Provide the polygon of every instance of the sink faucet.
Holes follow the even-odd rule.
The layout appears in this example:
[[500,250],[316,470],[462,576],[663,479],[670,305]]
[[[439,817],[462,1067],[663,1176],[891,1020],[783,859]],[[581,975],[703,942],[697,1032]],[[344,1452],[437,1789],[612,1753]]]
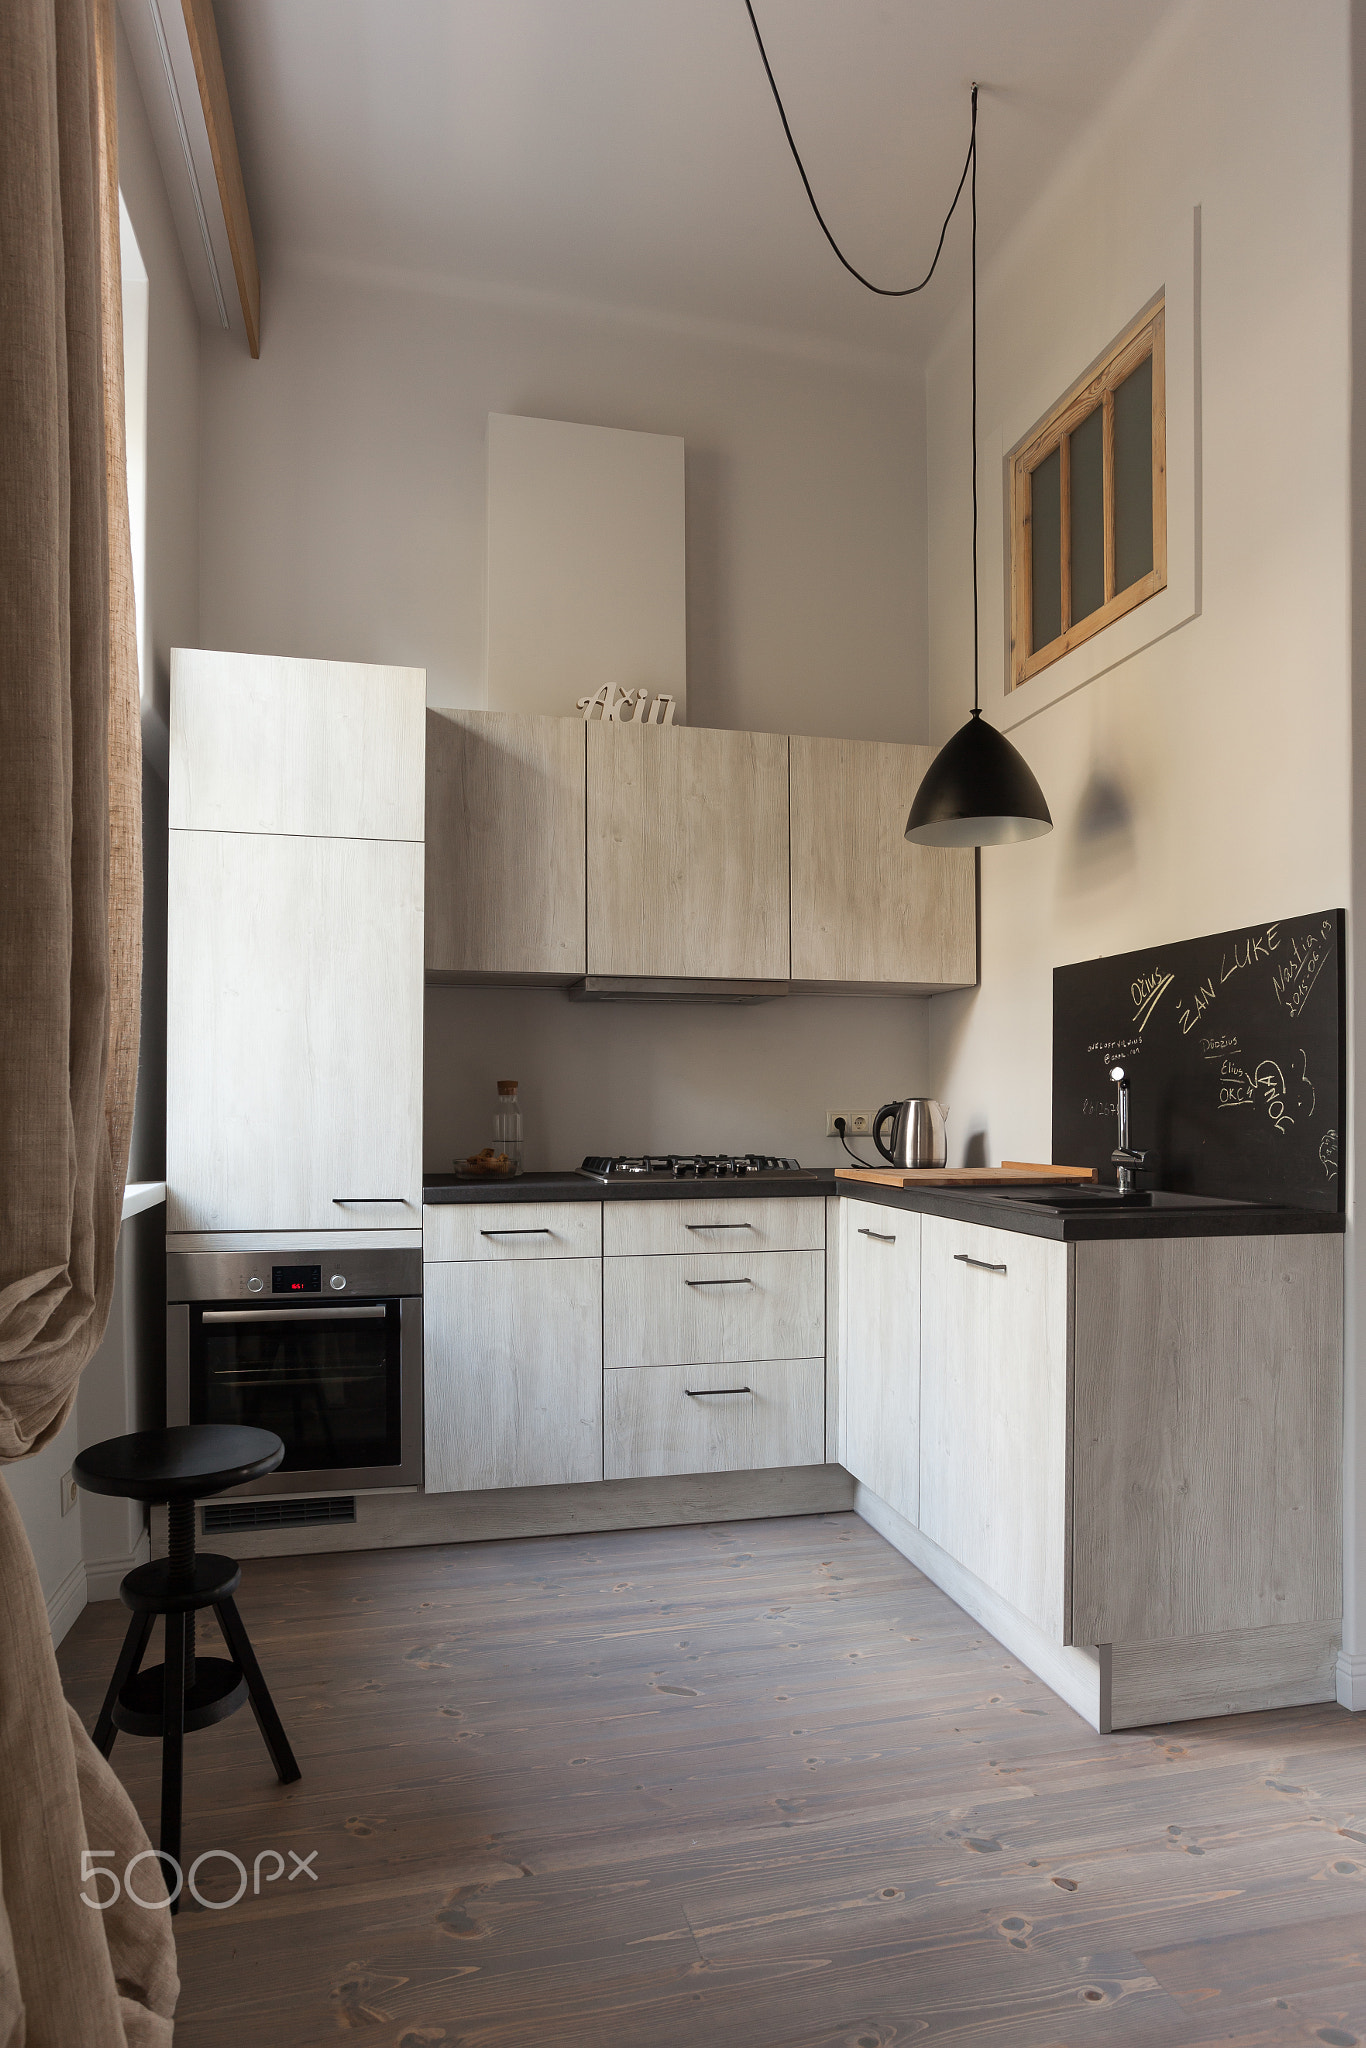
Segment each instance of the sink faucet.
[[1110,1077],[1117,1085],[1117,1144],[1110,1157],[1117,1168],[1118,1193],[1123,1197],[1134,1194],[1134,1175],[1136,1171],[1146,1169],[1150,1163],[1150,1154],[1132,1148],[1130,1141],[1129,1098],[1129,1084],[1121,1065],[1110,1068]]

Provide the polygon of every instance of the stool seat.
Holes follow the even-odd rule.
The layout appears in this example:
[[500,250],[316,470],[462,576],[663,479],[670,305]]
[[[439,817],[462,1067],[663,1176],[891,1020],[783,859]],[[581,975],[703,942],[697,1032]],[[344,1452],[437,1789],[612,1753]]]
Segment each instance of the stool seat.
[[77,1454],[72,1470],[76,1481],[84,1490],[151,1503],[195,1501],[265,1475],[282,1463],[284,1444],[272,1431],[229,1424],[189,1424],[128,1434],[93,1445]]
[[[184,1687],[183,1731],[188,1734],[227,1718],[248,1699],[248,1680],[238,1665],[226,1659],[196,1655],[193,1681]],[[165,1666],[160,1664],[142,1669],[124,1685],[111,1710],[114,1726],[125,1733],[156,1738],[163,1735],[165,1710]]]
[[119,1588],[121,1600],[135,1613],[164,1614],[202,1609],[236,1593],[241,1583],[241,1568],[235,1559],[211,1553],[196,1553],[188,1582],[168,1558],[155,1560],[127,1572]]

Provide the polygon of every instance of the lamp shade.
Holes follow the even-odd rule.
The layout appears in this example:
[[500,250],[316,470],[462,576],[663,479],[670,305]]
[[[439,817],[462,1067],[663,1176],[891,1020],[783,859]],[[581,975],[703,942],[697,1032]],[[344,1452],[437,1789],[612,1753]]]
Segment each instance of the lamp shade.
[[1038,782],[1019,752],[974,709],[968,722],[943,746],[928,768],[917,791],[905,829],[905,839],[918,844],[957,847],[1010,843],[1038,837],[1052,829],[1051,815]]

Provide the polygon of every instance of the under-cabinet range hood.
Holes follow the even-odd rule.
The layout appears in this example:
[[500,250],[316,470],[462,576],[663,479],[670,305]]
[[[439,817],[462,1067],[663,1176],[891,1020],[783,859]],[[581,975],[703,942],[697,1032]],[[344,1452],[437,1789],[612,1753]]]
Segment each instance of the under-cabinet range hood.
[[589,975],[566,990],[571,1000],[585,1002],[656,1002],[737,1005],[749,1005],[771,1001],[791,993],[791,984],[788,980],[706,979]]

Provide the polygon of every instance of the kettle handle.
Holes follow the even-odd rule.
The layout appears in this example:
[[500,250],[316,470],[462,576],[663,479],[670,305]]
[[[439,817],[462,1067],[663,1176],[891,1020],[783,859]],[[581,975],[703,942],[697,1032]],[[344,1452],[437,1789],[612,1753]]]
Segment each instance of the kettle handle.
[[877,1113],[872,1126],[872,1135],[877,1151],[892,1165],[896,1164],[893,1152],[882,1140],[881,1131],[883,1124],[890,1118],[895,1118],[900,1106],[897,1102],[892,1102],[884,1105]]

